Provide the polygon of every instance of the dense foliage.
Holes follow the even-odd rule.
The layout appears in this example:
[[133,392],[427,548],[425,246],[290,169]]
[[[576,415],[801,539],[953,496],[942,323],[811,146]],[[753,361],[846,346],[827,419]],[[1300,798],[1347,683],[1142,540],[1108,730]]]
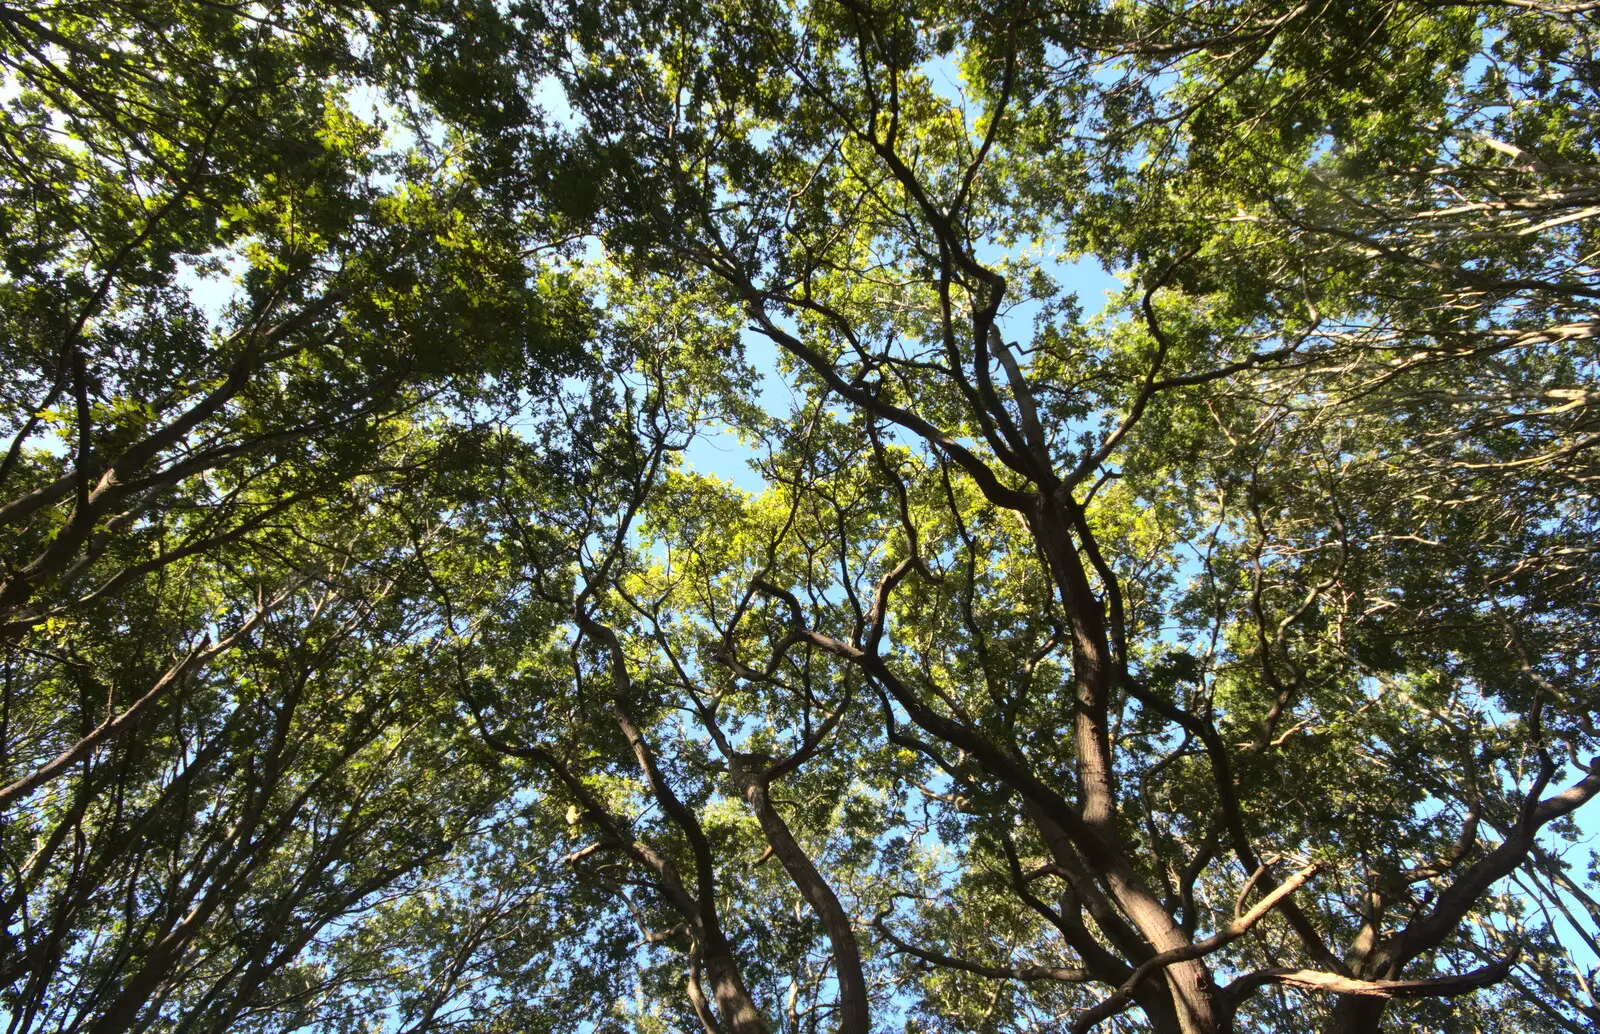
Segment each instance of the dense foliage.
[[[0,1023],[6,1034],[337,1030],[754,1034],[882,1031],[1590,1031],[1600,1024],[1600,879],[1580,808],[1598,793],[1600,326],[1600,9],[1587,2],[1186,3],[797,0],[356,3],[118,0],[0,6],[0,529]],[[1072,288],[1112,272],[1105,304]]]

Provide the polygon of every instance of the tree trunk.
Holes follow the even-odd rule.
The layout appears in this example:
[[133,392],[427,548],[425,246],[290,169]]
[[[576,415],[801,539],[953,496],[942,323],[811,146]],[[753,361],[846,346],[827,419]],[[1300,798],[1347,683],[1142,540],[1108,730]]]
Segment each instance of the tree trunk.
[[794,838],[785,821],[771,805],[765,780],[748,766],[741,756],[735,756],[729,771],[754,811],[773,852],[822,922],[834,953],[835,968],[839,984],[838,1034],[867,1034],[870,1026],[869,1003],[858,943],[849,917],[832,890]]
[[[1156,954],[1191,944],[1190,939],[1131,867],[1118,833],[1115,778],[1107,719],[1115,665],[1101,603],[1094,595],[1064,513],[1046,496],[1030,521],[1032,533],[1045,554],[1072,630],[1073,677],[1077,694],[1077,711],[1074,721],[1075,758],[1084,823],[1100,838],[1108,856],[1096,866],[1118,907]],[[1165,979],[1182,1034],[1218,1034],[1221,1028],[1211,976],[1202,960],[1188,960],[1168,966],[1159,979]]]
[[1153,1034],[1188,1034],[1169,990],[1161,980],[1154,978],[1146,981],[1134,997],[1134,1001],[1145,1013],[1148,1026],[1143,1028]]
[[1385,998],[1363,995],[1344,995],[1339,998],[1330,1017],[1321,1028],[1321,1034],[1377,1034],[1388,1002]]
[[724,951],[707,954],[704,967],[725,1031],[729,1034],[768,1034],[765,1021],[743,984],[737,965],[731,955]]

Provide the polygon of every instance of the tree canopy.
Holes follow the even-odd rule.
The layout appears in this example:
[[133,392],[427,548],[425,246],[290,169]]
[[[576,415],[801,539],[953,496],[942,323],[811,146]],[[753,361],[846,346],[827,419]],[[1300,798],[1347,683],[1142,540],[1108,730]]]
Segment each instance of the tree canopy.
[[876,1032],[1585,1031],[1600,1027],[1600,871],[1583,806],[1600,792],[1600,315],[1600,7],[1585,0],[1366,0],[1345,8],[1279,1],[415,0],[115,0],[0,5],[0,649],[0,1024],[5,1034],[374,1031],[414,1034],[865,1034]]

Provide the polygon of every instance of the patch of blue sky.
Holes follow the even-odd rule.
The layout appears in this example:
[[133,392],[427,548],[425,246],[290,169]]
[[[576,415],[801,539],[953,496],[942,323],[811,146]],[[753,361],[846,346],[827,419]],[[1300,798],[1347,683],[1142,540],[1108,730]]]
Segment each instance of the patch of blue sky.
[[581,129],[587,121],[571,107],[565,90],[558,78],[552,75],[545,75],[534,81],[529,91],[531,100],[549,117],[558,125],[569,131]]
[[[220,332],[226,327],[228,307],[239,298],[239,278],[245,270],[245,259],[235,251],[217,250],[195,260],[179,263],[175,277],[176,285],[187,292],[191,301],[206,319],[213,331]],[[202,272],[202,267],[209,263],[218,264],[221,268]]]

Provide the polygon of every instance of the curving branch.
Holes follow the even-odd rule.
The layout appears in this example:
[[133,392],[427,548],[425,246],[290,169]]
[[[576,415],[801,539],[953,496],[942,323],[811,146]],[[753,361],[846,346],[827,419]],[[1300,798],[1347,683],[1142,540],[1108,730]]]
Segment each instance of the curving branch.
[[1314,970],[1282,968],[1260,970],[1241,977],[1224,987],[1224,994],[1234,1003],[1240,1002],[1251,992],[1265,985],[1276,983],[1318,992],[1384,999],[1458,996],[1491,986],[1506,978],[1520,957],[1519,947],[1504,959],[1460,975],[1410,980],[1364,980]]
[[873,922],[874,929],[900,952],[917,958],[931,965],[958,970],[991,979],[1002,980],[1012,979],[1028,982],[1046,980],[1070,983],[1080,983],[1094,980],[1086,969],[1032,965],[1024,966],[994,966],[948,955],[934,950],[913,945],[894,934],[885,923],[888,911],[878,913]]
[[1159,971],[1179,962],[1200,959],[1244,935],[1272,910],[1320,870],[1320,863],[1310,863],[1288,878],[1246,913],[1206,939],[1178,948],[1165,951],[1141,964],[1113,994],[1075,1019],[1070,1028],[1071,1034],[1084,1034],[1102,1021],[1125,1009],[1131,1001],[1140,984]]

